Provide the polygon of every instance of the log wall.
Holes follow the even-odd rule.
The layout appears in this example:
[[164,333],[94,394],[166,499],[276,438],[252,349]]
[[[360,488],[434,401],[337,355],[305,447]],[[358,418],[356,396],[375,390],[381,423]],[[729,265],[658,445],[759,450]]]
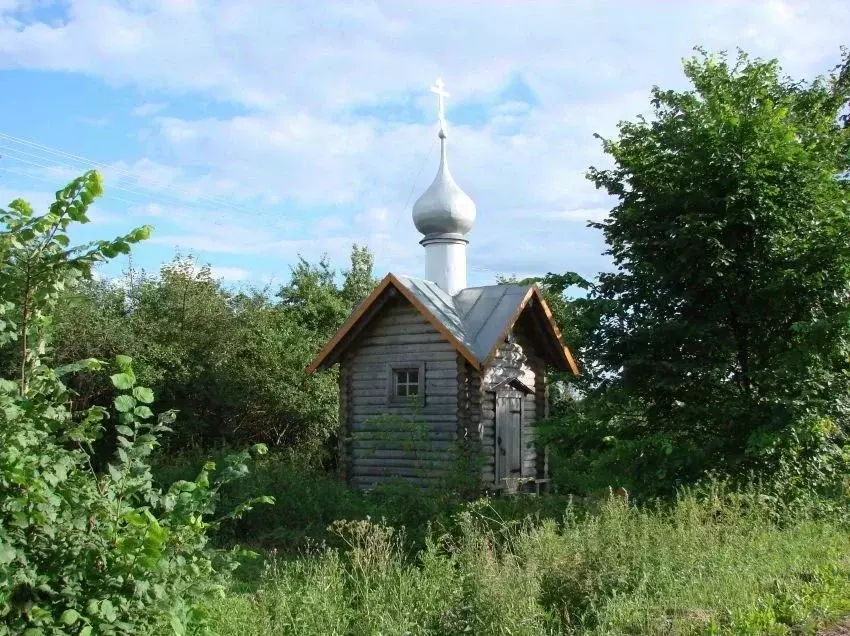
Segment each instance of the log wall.
[[[341,361],[341,389],[347,392],[340,400],[345,405],[348,433],[343,454],[347,457],[346,476],[352,485],[368,488],[397,476],[425,485],[435,484],[446,477],[453,468],[460,425],[465,427],[470,411],[466,398],[459,399],[460,391],[465,390],[466,368],[459,362],[457,352],[434,327],[403,298],[391,300],[382,310],[381,315],[361,333]],[[415,366],[424,365],[424,405],[394,404],[389,398],[389,367],[394,366]]]

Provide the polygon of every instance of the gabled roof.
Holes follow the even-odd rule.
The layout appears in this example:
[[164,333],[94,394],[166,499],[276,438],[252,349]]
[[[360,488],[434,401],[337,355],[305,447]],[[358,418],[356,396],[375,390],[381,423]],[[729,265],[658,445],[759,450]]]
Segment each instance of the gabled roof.
[[547,344],[544,353],[552,364],[562,370],[570,370],[578,376],[578,370],[570,351],[564,345],[551,313],[538,288],[534,285],[516,285],[512,284],[467,288],[451,296],[432,282],[405,276],[388,274],[350,316],[327,345],[320,352],[308,368],[310,372],[333,365],[354,338],[379,312],[384,303],[391,297],[399,294],[409,301],[455,348],[475,369],[488,366],[500,344],[525,310],[536,313],[536,324],[545,332],[541,335]]

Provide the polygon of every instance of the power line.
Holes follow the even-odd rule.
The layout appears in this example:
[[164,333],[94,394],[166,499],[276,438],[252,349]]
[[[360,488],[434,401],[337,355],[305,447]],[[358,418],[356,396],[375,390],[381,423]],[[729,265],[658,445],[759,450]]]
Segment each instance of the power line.
[[[142,200],[132,200],[112,194],[112,191],[116,189],[136,195],[146,196],[153,200],[154,203],[158,203],[154,197],[146,193],[142,193],[112,185],[107,188],[103,196],[106,201],[120,201],[136,208],[150,202]],[[30,172],[14,170],[9,168],[0,168],[5,172],[44,182],[55,186],[55,182],[47,178],[35,175]],[[66,169],[70,169],[68,165],[56,166],[49,166],[7,155],[3,155],[3,157],[44,169],[49,169],[53,167],[58,167]],[[224,225],[224,220],[220,219],[210,218],[209,222],[220,227]],[[200,212],[208,212],[201,208]]]
[[[5,154],[4,157],[22,163],[48,170],[55,167],[74,170],[74,167],[66,164],[62,164],[54,166],[44,164],[21,158],[15,155]],[[152,195],[132,189],[112,184],[109,188],[116,189],[139,196],[146,196],[150,197]],[[42,159],[42,157],[16,149],[10,149],[16,154],[23,154],[27,156]],[[0,147],[8,152],[11,150],[0,144]],[[136,204],[144,202],[136,202]]]
[[[137,207],[149,203],[161,204],[161,199],[157,195],[146,192],[111,184],[106,190],[105,198],[119,200]],[[31,153],[25,153],[16,148],[14,148],[15,155],[7,154],[1,156],[10,160],[47,170],[54,168],[60,168],[76,172],[76,167],[67,164],[49,165],[21,158],[16,154],[26,154],[31,157],[39,158]],[[180,206],[210,215],[210,210],[199,206],[196,202],[180,200]],[[140,200],[130,200],[110,194],[115,189],[136,196],[148,198]],[[7,170],[5,171],[53,184],[50,180],[38,177],[30,173]],[[219,226],[224,223],[221,219],[210,218],[210,222]],[[221,210],[213,211],[221,217]]]
[[[29,172],[16,170],[4,167],[0,167],[0,171],[47,183],[54,185],[53,181],[41,176],[35,175]],[[111,194],[106,194],[103,196],[132,205],[138,205],[138,202],[131,201]]]
[[[56,156],[80,162],[87,165],[97,167],[114,172],[133,179],[137,182],[149,181],[150,180],[131,171],[109,164],[65,151],[26,139],[0,132],[0,139],[38,150]],[[159,183],[160,188],[171,190],[190,199],[200,199],[219,206],[228,207],[234,210],[254,215],[255,210],[240,206],[219,197],[197,193],[168,183]]]
[[393,229],[397,228],[403,214],[406,211],[411,198],[418,182],[419,177],[427,162],[430,157],[433,150],[433,146],[429,144],[428,150],[424,153],[422,162],[415,176],[409,193],[406,200],[402,211],[402,215],[399,215]]

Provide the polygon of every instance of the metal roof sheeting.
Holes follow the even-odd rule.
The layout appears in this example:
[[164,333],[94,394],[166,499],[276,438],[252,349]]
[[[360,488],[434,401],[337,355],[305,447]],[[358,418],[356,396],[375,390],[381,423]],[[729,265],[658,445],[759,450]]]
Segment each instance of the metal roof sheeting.
[[579,373],[571,354],[561,341],[560,334],[550,312],[538,290],[532,285],[495,285],[463,289],[452,297],[432,281],[388,274],[349,317],[333,337],[317,355],[308,368],[309,372],[328,367],[338,361],[340,353],[348,347],[358,332],[379,312],[384,302],[397,293],[405,297],[475,368],[483,368],[526,307],[531,307],[538,320],[535,335],[542,355],[557,368]]
[[452,297],[432,282],[405,276],[396,276],[397,280],[405,286],[436,319],[460,342],[469,350],[480,364],[484,364],[489,354],[510,327],[532,286],[528,285],[496,285],[464,289]]

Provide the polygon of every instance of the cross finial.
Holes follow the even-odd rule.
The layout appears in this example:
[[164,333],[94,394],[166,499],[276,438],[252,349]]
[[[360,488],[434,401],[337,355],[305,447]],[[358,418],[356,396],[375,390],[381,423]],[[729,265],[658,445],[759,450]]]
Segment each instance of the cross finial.
[[438,77],[434,85],[429,89],[438,96],[438,117],[440,128],[439,133],[441,137],[445,137],[446,124],[445,117],[445,110],[444,99],[451,95],[445,91],[445,87],[442,78]]

